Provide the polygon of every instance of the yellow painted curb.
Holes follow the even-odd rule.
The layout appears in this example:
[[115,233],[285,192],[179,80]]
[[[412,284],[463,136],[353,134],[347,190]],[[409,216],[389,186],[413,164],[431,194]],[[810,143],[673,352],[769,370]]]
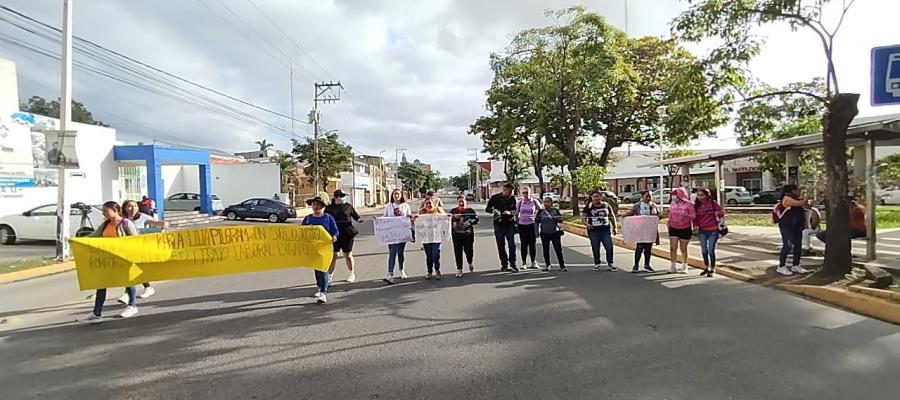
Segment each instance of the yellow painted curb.
[[900,292],[898,292],[887,290],[871,288],[862,286],[849,286],[848,290],[855,292],[864,294],[876,297],[897,303],[900,303]]
[[852,311],[888,322],[900,325],[900,304],[895,303],[879,298],[853,291],[833,287],[805,285],[782,284],[777,286],[779,287],[798,294],[848,309]]
[[75,269],[75,265],[74,261],[67,262],[29,269],[21,271],[12,272],[0,275],[0,284],[15,282],[69,271]]

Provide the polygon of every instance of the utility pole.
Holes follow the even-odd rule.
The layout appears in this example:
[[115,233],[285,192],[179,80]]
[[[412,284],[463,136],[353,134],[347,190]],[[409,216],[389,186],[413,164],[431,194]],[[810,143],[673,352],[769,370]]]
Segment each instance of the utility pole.
[[[64,148],[66,132],[70,124],[72,109],[72,48],[73,0],[63,0],[63,9],[61,64],[61,86],[59,119],[62,138],[60,145],[60,152]],[[60,162],[58,169],[57,218],[57,232],[56,255],[59,260],[69,259],[70,251],[68,240],[70,233],[70,207],[66,194],[66,175],[65,162]]]
[[314,165],[316,188],[316,194],[319,190],[318,186],[321,182],[320,178],[319,153],[319,142],[318,142],[320,126],[320,116],[318,110],[318,103],[333,103],[340,100],[340,94],[343,87],[339,80],[337,83],[330,81],[328,82],[314,83],[314,108],[312,113],[314,128],[314,152],[315,154]]
[[[469,167],[469,172],[468,174],[472,183],[470,186],[470,190],[472,190],[475,194],[475,187],[477,184],[477,176],[473,176],[473,173],[477,174],[479,167],[477,163],[478,155],[478,148],[468,148],[467,151],[467,156],[472,157],[468,163]],[[480,200],[480,192],[476,198]]]
[[296,138],[295,132],[294,109],[294,97],[293,82],[294,84],[293,77],[293,67],[292,60],[289,60],[290,64],[290,106],[291,126],[291,130],[292,138]]
[[[659,148],[660,170],[658,189],[660,192],[660,205],[665,204],[665,199],[663,187],[664,187],[664,183],[663,183],[666,166],[662,162],[664,159],[664,153],[663,149],[664,143],[664,120],[663,123],[663,127],[660,128]],[[656,111],[659,113],[660,119],[665,120],[667,113],[667,106],[659,106]]]

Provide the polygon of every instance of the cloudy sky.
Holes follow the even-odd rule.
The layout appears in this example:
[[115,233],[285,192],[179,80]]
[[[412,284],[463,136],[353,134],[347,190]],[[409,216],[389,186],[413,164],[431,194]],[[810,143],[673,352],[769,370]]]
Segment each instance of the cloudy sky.
[[[502,50],[516,31],[549,23],[543,16],[544,9],[568,7],[572,2],[552,0],[446,0],[420,1],[316,0],[166,0],[146,1],[76,0],[75,34],[155,67],[277,113],[290,115],[290,61],[294,66],[294,113],[301,121],[312,107],[314,81],[340,80],[347,89],[341,102],[320,106],[324,130],[339,129],[341,138],[360,152],[394,158],[395,148],[407,148],[408,158],[433,163],[446,176],[462,170],[467,149],[479,147],[479,139],[466,134],[467,126],[483,113],[484,92],[490,82],[489,53]],[[231,102],[227,103],[253,117],[255,124],[244,123],[163,93],[164,85],[150,92],[80,69],[75,69],[74,97],[87,105],[97,119],[113,124],[123,141],[159,141],[233,151],[252,150],[256,140],[267,139],[286,151],[292,137],[290,120]],[[843,91],[862,93],[861,116],[900,112],[900,107],[869,107],[869,54],[871,47],[900,43],[895,17],[900,14],[900,2],[893,0],[857,0],[838,38],[836,60]],[[823,75],[823,54],[814,35],[791,31],[785,26],[762,29],[770,44],[753,66],[754,76],[776,85]],[[58,97],[58,62],[0,41],[0,56],[18,63],[20,99],[37,94],[49,98]],[[629,0],[629,35],[667,35],[669,22],[687,3],[674,0]],[[57,27],[61,20],[61,0],[4,0],[2,4]],[[599,0],[580,2],[624,30],[626,0]],[[0,21],[0,33],[57,52],[59,47]],[[724,127],[717,138],[701,141],[698,147],[733,147],[733,133]],[[128,74],[78,54],[76,60],[127,79]],[[292,136],[305,137],[312,132],[306,124],[297,123]],[[267,16],[282,28],[287,37],[267,20]]]

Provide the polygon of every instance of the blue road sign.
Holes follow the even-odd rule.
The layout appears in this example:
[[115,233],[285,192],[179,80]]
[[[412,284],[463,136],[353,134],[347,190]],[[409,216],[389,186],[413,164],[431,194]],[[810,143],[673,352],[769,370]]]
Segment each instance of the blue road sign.
[[872,106],[885,105],[893,105],[900,104],[900,45],[878,47],[872,49],[872,74],[871,78],[872,86]]

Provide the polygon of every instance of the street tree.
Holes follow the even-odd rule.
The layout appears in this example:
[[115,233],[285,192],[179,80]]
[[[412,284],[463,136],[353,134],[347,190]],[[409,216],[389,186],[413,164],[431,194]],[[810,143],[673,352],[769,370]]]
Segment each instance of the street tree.
[[[829,229],[826,243],[824,269],[828,274],[843,275],[851,270],[851,258],[849,232],[849,191],[846,138],[848,126],[858,113],[859,94],[841,93],[833,58],[835,37],[855,0],[844,0],[839,4],[834,4],[829,0],[689,0],[692,6],[673,21],[673,31],[682,41],[697,42],[713,39],[717,44],[704,62],[704,76],[709,77],[708,84],[727,104],[736,99],[745,102],[781,95],[806,96],[821,102],[825,111],[821,119],[825,165],[827,222]],[[801,29],[814,33],[820,41],[825,58],[825,96],[804,90],[778,91],[748,91],[749,63],[760,52],[763,42],[756,34],[755,27],[774,23],[786,23],[795,31]],[[823,16],[833,11],[839,13],[833,25],[826,26]]]
[[411,196],[414,195],[420,191],[424,184],[426,179],[426,171],[417,165],[406,162],[401,162],[400,166],[398,167],[397,174],[402,183],[404,188],[406,188]]
[[[314,138],[306,138],[303,142],[293,138],[293,148],[292,153],[297,161],[305,163],[304,174],[308,177],[312,185],[323,192],[327,192],[329,179],[339,177],[341,172],[347,172],[352,171],[351,161],[352,153],[352,147],[340,141],[336,132],[330,132],[318,139],[318,156],[316,152],[316,144]],[[315,165],[318,165],[320,182],[315,182]]]
[[[59,118],[60,104],[58,100],[47,101],[43,98],[39,96],[32,96],[28,101],[20,105],[20,109],[24,112],[41,115],[54,118]],[[81,103],[73,100],[72,103],[72,111],[71,120],[76,122],[107,127],[110,125],[94,119],[90,111]]]
[[604,178],[606,172],[605,168],[597,165],[585,165],[578,168],[573,175],[574,184],[588,192],[604,189],[606,188],[606,182]]
[[879,184],[883,186],[893,186],[900,185],[900,153],[896,153],[879,159],[876,164],[878,169],[877,174]]
[[270,143],[268,143],[266,139],[262,139],[264,140],[258,141],[253,142],[258,145],[260,151],[265,151],[270,148],[274,148],[274,144]]

